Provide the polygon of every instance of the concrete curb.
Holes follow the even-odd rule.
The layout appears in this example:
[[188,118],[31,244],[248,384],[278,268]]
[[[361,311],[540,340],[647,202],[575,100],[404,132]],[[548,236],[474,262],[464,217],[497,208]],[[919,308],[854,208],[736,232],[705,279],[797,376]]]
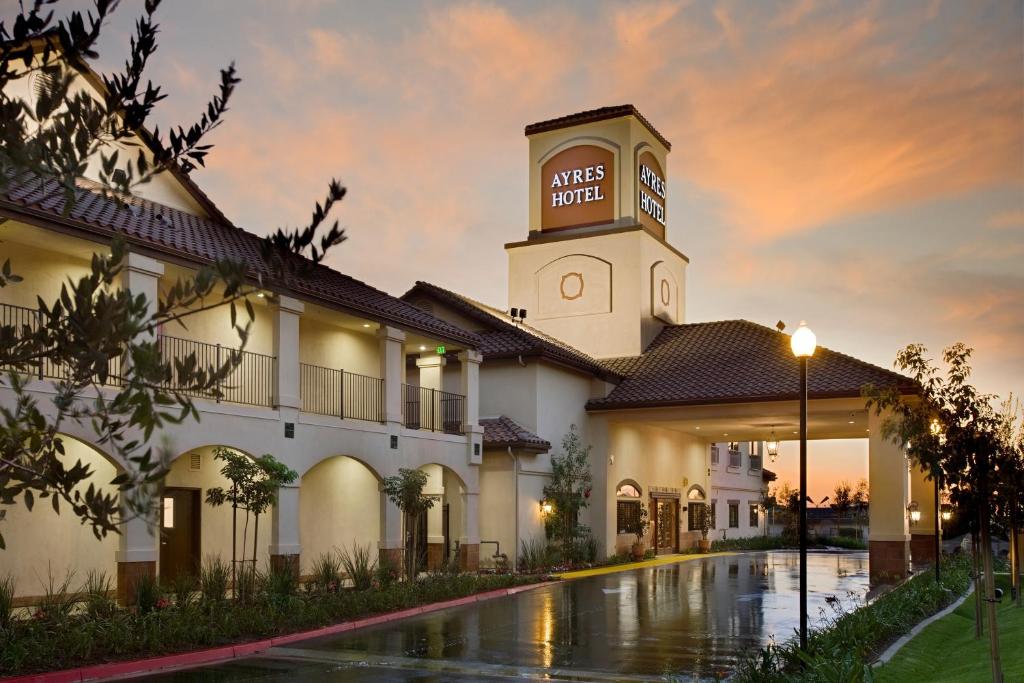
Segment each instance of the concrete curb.
[[399,620],[418,615],[519,593],[556,584],[560,581],[546,581],[484,592],[451,600],[428,604],[412,608],[339,623],[313,630],[283,635],[255,641],[175,654],[118,662],[113,662],[86,666],[78,668],[13,677],[0,678],[3,683],[74,683],[134,674],[152,673],[160,670],[201,665],[257,654],[273,647],[285,646],[299,641],[331,635]]
[[962,604],[972,595],[974,591],[973,584],[970,585],[968,592],[942,610],[934,614],[920,622],[907,633],[898,639],[892,644],[872,663],[872,667],[877,667],[888,663],[898,652],[898,651],[932,623],[950,614]]

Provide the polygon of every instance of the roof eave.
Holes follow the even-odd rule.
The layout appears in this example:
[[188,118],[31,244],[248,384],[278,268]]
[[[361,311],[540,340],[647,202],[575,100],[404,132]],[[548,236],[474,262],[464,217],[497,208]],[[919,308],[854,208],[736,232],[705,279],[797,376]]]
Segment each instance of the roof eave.
[[[799,399],[799,393],[769,395],[728,397],[704,399],[651,401],[638,400],[620,401],[609,401],[605,399],[589,400],[585,407],[588,412],[599,412],[630,409],[701,406],[712,405],[730,405],[744,403],[761,403],[795,401]],[[841,391],[843,392],[819,392],[809,393],[808,398],[812,400],[862,398],[861,392]],[[912,395],[916,393],[904,387],[898,387],[902,395]]]

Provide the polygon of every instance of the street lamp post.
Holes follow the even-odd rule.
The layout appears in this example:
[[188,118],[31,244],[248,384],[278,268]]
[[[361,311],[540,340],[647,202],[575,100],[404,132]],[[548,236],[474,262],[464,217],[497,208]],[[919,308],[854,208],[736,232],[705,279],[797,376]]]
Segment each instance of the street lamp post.
[[799,361],[800,371],[800,484],[799,528],[800,548],[799,608],[800,612],[800,646],[802,650],[807,651],[807,519],[807,440],[808,394],[807,361],[813,354],[816,347],[816,337],[802,320],[800,325],[791,338],[791,349]]

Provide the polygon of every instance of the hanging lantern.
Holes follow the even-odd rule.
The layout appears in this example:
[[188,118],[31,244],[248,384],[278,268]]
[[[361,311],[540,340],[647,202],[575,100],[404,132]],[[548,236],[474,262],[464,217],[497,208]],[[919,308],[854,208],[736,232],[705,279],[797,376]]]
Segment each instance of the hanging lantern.
[[770,463],[774,463],[778,455],[779,443],[774,431],[774,426],[773,424],[770,438],[766,443],[766,448]]

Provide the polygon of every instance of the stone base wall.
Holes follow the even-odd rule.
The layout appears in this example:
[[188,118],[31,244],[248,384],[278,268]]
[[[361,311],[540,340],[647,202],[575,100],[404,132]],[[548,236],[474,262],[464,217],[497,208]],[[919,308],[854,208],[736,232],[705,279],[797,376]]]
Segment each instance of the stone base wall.
[[436,570],[440,569],[444,561],[444,543],[427,543],[426,562],[427,570]]
[[912,534],[910,543],[911,555],[911,560],[915,569],[928,565],[934,564],[935,560],[935,538],[934,534]]
[[404,554],[402,548],[381,548],[379,551],[379,561],[381,565],[388,564],[401,575],[405,572],[403,562]]
[[882,583],[889,583],[903,579],[908,575],[910,556],[910,541],[881,541],[869,540],[869,567],[871,585]]
[[139,562],[117,562],[117,600],[123,605],[129,605],[134,599],[139,582],[145,577],[156,579],[156,561],[141,561]]
[[300,555],[296,554],[272,554],[270,557],[270,565],[273,570],[279,572],[287,569],[294,573],[296,577],[299,576],[300,568]]
[[459,561],[460,569],[464,571],[472,571],[474,572],[479,570],[479,544],[464,544],[460,546],[460,554]]

